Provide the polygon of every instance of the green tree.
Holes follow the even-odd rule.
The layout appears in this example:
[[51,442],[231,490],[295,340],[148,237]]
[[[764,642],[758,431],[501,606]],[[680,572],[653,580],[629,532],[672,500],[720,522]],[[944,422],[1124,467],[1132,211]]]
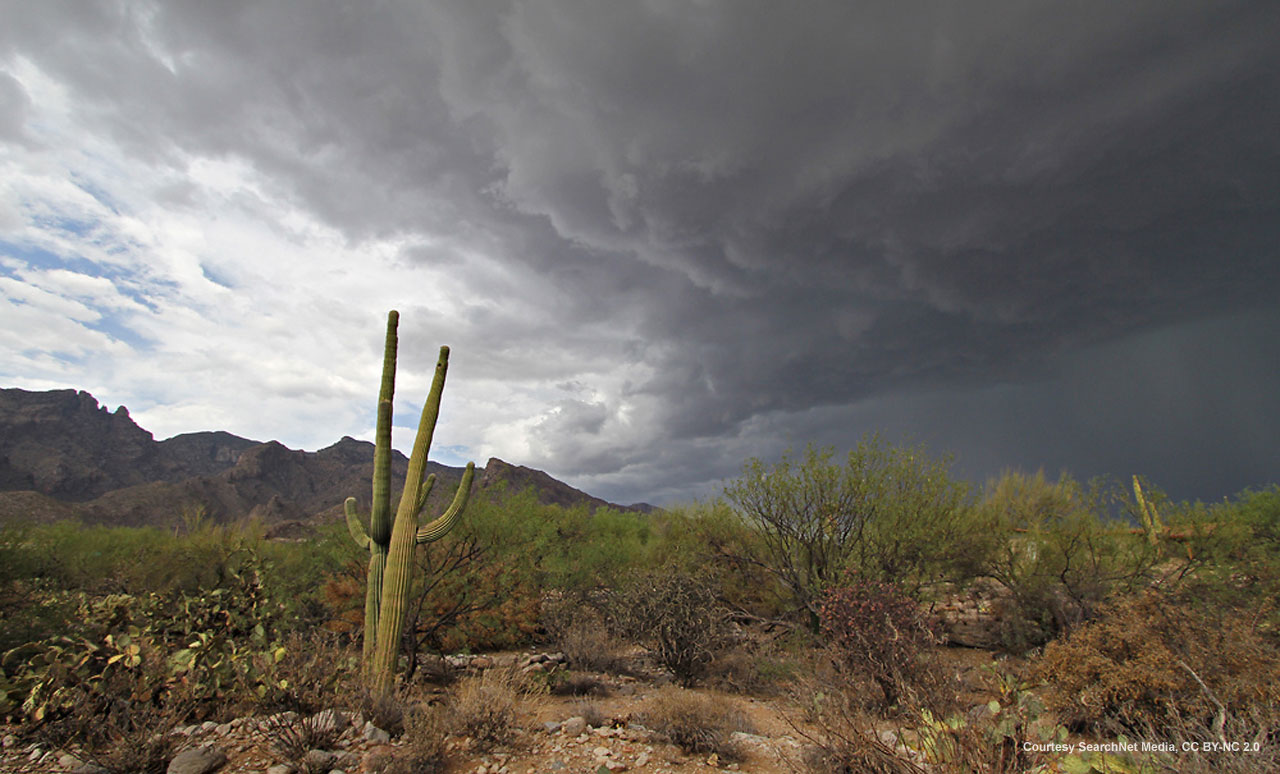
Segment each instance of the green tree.
[[754,561],[769,570],[789,589],[797,608],[809,614],[811,624],[816,626],[820,594],[850,569],[869,580],[893,582],[914,595],[931,582],[968,579],[976,569],[973,548],[981,543],[973,522],[968,516],[971,503],[968,486],[949,475],[950,459],[930,457],[923,448],[896,448],[874,435],[864,438],[841,464],[832,450],[809,446],[800,462],[786,455],[772,467],[755,458],[748,460],[740,477],[725,487],[725,496],[761,536]]

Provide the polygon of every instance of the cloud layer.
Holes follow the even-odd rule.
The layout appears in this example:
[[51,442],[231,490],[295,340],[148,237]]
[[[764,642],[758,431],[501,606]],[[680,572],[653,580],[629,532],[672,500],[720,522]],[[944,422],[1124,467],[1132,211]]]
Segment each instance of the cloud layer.
[[1277,363],[1280,181],[1280,9],[1269,3],[1130,3],[1088,12],[1068,4],[993,2],[930,8],[820,2],[785,12],[772,3],[564,1],[474,4],[104,3],[5,3],[0,55],[0,374],[10,386],[77,386],[129,409],[159,435],[216,427],[314,449],[346,434],[369,436],[383,314],[402,310],[401,423],[413,416],[440,342],[455,349],[441,433],[446,463],[494,455],[542,468],[610,499],[662,501],[709,493],[749,455],[770,456],[810,440],[846,446],[875,429],[955,452],[967,476],[982,477],[1007,466],[1070,468],[1080,474],[1144,472],[1179,496],[1215,497],[1274,478],[1280,463]]

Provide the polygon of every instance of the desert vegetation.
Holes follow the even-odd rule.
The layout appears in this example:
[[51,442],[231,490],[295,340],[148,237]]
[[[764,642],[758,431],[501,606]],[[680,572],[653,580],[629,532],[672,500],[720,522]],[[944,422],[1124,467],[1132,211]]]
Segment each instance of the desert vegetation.
[[[68,751],[110,771],[163,770],[182,742],[155,730],[262,717],[261,748],[273,762],[303,770],[308,751],[334,745],[338,731],[306,725],[327,710],[356,716],[404,740],[368,762],[388,770],[429,771],[492,750],[519,749],[538,702],[573,699],[596,724],[641,726],[692,760],[751,768],[753,759],[733,735],[751,737],[727,695],[774,702],[802,747],[795,764],[816,771],[1096,771],[1263,770],[1275,761],[1280,652],[1274,603],[1280,559],[1280,490],[1274,487],[1211,506],[1168,502],[1149,481],[1141,491],[1161,520],[1153,533],[1131,486],[1010,473],[976,493],[962,483],[904,515],[895,491],[794,490],[796,473],[821,477],[858,469],[823,452],[810,452],[802,463],[748,463],[738,489],[782,483],[768,520],[728,498],[647,515],[542,505],[529,492],[474,499],[449,533],[415,548],[395,688],[378,693],[361,666],[368,554],[341,523],[322,525],[308,541],[268,541],[260,524],[213,524],[190,518],[175,530],[10,524],[0,532],[0,706],[15,744]],[[956,670],[943,607],[983,585],[997,590],[982,612],[988,629],[989,668]],[[562,655],[554,669],[506,673],[440,659],[447,654],[540,649]],[[651,685],[625,720],[598,709],[621,679]],[[916,460],[869,438],[860,449]],[[1118,740],[1169,744],[1173,749],[1126,749]],[[926,508],[944,509],[938,541]],[[1112,756],[1069,744],[1120,745]]]
[[[1248,492],[1218,504],[1172,503],[1152,481],[1088,482],[1011,471],[981,488],[955,478],[947,459],[868,436],[843,457],[817,447],[777,461],[748,460],[720,499],[647,514],[541,504],[531,492],[495,491],[469,500],[470,474],[441,518],[417,524],[430,480],[422,476],[448,354],[443,350],[403,495],[392,503],[384,464],[375,466],[373,512],[367,518],[348,505],[346,523],[318,524],[307,540],[270,540],[260,523],[216,524],[191,511],[168,529],[9,523],[0,532],[0,712],[6,722],[3,765],[17,771],[163,772],[181,755],[210,757],[202,771],[349,772],[518,771],[565,767],[575,747],[595,745],[588,769],[678,771],[708,766],[762,771],[871,772],[1084,772],[1265,771],[1280,763],[1280,612],[1280,487]],[[395,316],[389,322],[376,454],[387,450],[395,358]],[[195,741],[215,733],[246,740],[226,752]],[[764,706],[783,730],[761,728]],[[984,637],[968,642],[959,630],[977,625]]]

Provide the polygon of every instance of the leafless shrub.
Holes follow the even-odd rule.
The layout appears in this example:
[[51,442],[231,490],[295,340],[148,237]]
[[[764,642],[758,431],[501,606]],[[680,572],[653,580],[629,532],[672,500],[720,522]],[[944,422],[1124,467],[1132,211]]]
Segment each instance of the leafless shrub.
[[623,658],[624,644],[611,631],[604,613],[593,601],[574,595],[545,598],[542,603],[542,623],[558,649],[564,653],[570,666],[575,669],[609,673],[622,672],[625,663]]

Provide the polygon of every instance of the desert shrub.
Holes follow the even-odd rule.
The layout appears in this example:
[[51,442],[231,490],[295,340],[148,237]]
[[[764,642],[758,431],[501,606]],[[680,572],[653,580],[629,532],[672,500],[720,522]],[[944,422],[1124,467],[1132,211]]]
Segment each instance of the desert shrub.
[[[1280,485],[1256,492],[1245,490],[1235,500],[1208,507],[1197,505],[1174,509],[1170,522],[1170,537],[1162,546],[1167,554],[1176,559],[1176,589],[1186,603],[1211,607],[1252,605],[1257,599],[1274,599],[1280,596]],[[1280,631],[1280,610],[1273,610],[1264,628],[1274,635]]]
[[178,739],[169,732],[189,717],[192,709],[191,697],[183,685],[165,685],[166,670],[162,659],[149,650],[132,651],[138,659],[114,669],[127,659],[122,659],[98,671],[94,680],[68,682],[61,687],[60,698],[66,705],[47,705],[50,711],[31,727],[38,742],[53,748],[74,748],[78,758],[96,765],[113,774],[157,774],[164,772],[177,749]]
[[676,568],[684,572],[702,572],[708,574],[715,585],[715,593],[729,608],[766,620],[783,619],[794,613],[790,592],[779,582],[779,578],[757,559],[764,554],[764,545],[759,531],[722,499],[687,506],[670,508],[651,516],[655,537],[652,556],[661,558],[663,566]]
[[713,584],[706,575],[672,571],[658,571],[632,575],[616,599],[612,612],[622,633],[648,649],[658,664],[670,670],[683,685],[691,685],[703,675],[717,653],[727,645],[730,633],[727,612],[713,596]]
[[[196,595],[183,592],[140,595],[118,594],[96,597],[81,591],[67,596],[76,611],[66,633],[7,651],[0,662],[0,711],[39,723],[68,713],[91,696],[101,693],[109,678],[118,673],[144,674],[157,681],[150,689],[159,696],[179,684],[193,702],[192,712],[201,717],[232,717],[237,710],[250,708],[270,687],[270,672],[262,668],[278,661],[283,652],[276,639],[276,618],[279,608],[271,602],[261,581],[262,566],[250,556],[226,579],[226,585]],[[159,666],[150,670],[145,653]]]
[[448,748],[446,743],[448,732],[448,719],[442,709],[436,706],[419,705],[410,710],[406,716],[403,743],[397,754],[376,770],[383,774],[441,774],[448,769]]
[[801,667],[793,656],[771,642],[739,643],[718,653],[707,669],[707,680],[720,688],[737,693],[752,695],[772,695],[799,673]]
[[295,632],[286,635],[278,646],[271,650],[254,654],[253,674],[257,678],[252,690],[253,709],[267,713],[293,712],[303,716],[314,715],[332,707],[336,696],[347,696],[360,684],[358,654],[339,644],[332,635],[312,634],[309,638]]
[[258,734],[278,762],[290,765],[306,774],[327,774],[328,767],[321,767],[318,761],[308,760],[308,753],[313,750],[325,750],[334,748],[343,731],[333,711],[311,714],[287,711],[268,716],[260,722]]
[[470,737],[477,750],[486,750],[511,742],[514,738],[524,696],[534,695],[540,691],[531,680],[510,668],[491,668],[480,674],[464,678],[455,686],[450,698],[449,708],[454,731],[460,735]]
[[732,761],[742,759],[742,747],[732,739],[733,732],[747,730],[745,718],[731,703],[675,686],[665,686],[643,704],[640,713],[641,720],[645,726],[660,734],[689,754],[716,754],[721,760]]
[[574,715],[578,716],[583,718],[587,726],[594,728],[600,728],[608,725],[609,719],[596,703],[579,699],[574,704]]
[[882,737],[873,718],[865,713],[850,691],[816,692],[811,691],[804,705],[809,708],[809,724],[791,723],[797,734],[808,742],[802,760],[806,770],[815,774],[920,774],[925,771],[899,752],[892,740]]
[[808,614],[810,624],[816,631],[819,600],[824,588],[850,569],[869,579],[899,583],[913,591],[937,581],[961,581],[974,576],[983,534],[971,515],[969,488],[950,475],[950,459],[934,459],[923,449],[897,448],[872,435],[859,443],[842,464],[834,460],[834,451],[809,447],[799,463],[786,456],[771,467],[756,459],[748,460],[740,477],[725,487],[725,497],[759,533],[759,555],[748,558],[773,573],[790,591],[796,610]]
[[811,745],[805,760],[810,771],[852,774],[859,772],[884,772],[888,774],[916,774],[927,771],[943,774],[1021,774],[1028,771],[1059,771],[1050,767],[1060,756],[1042,751],[1046,742],[1062,742],[1068,736],[1065,728],[1047,721],[1044,705],[1011,674],[999,674],[993,687],[998,697],[965,713],[936,714],[925,708],[916,708],[905,715],[896,731],[887,731],[877,719],[865,711],[856,688],[821,686],[811,679],[801,685],[801,701],[810,708],[808,725],[790,724]]
[[1203,724],[1280,703],[1280,650],[1258,627],[1265,618],[1265,609],[1207,609],[1186,606],[1163,592],[1150,591],[1123,599],[1107,608],[1098,620],[1080,628],[1066,638],[1049,644],[1036,664],[1034,675],[1049,685],[1048,704],[1072,725],[1105,731],[1161,728],[1181,719]]
[[1011,471],[990,484],[975,521],[984,524],[990,545],[980,553],[985,557],[984,573],[1000,582],[1012,596],[1001,620],[1001,637],[1007,650],[1018,653],[1039,646],[1094,617],[1103,601],[1112,593],[1128,593],[1149,583],[1151,572],[1161,558],[1158,548],[1134,532],[1129,522],[1108,517],[1108,505],[1118,498],[1124,500],[1123,492],[1099,480],[1085,488],[1065,474],[1051,484],[1041,471],[1032,476]]
[[610,694],[609,686],[598,678],[585,674],[572,674],[551,684],[550,689],[552,694],[560,696],[593,696],[604,697]]
[[822,633],[842,669],[849,675],[869,678],[881,689],[885,709],[894,706],[905,692],[924,687],[929,672],[922,663],[923,651],[940,641],[936,626],[923,615],[915,602],[896,586],[853,576],[845,584],[828,589],[823,595],[819,612]]
[[602,672],[618,672],[624,668],[623,652],[626,646],[613,632],[605,610],[608,604],[608,596],[600,593],[592,595],[551,592],[542,600],[542,625],[556,648],[565,654],[568,664],[575,669]]

